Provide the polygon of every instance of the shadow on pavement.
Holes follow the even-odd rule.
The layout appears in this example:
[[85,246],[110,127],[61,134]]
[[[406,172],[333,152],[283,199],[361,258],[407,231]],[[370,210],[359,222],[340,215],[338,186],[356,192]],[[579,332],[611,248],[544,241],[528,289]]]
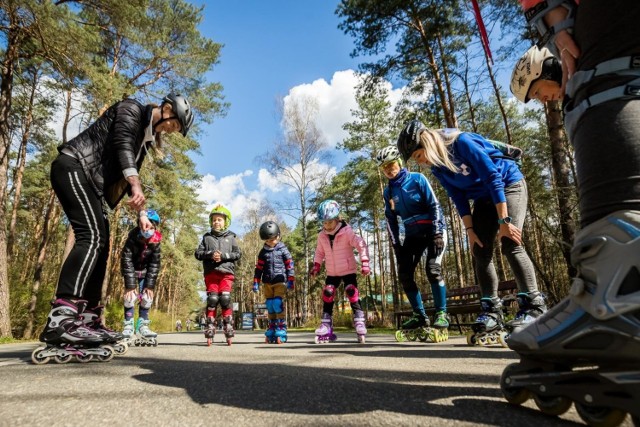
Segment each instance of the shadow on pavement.
[[[337,368],[302,367],[276,363],[237,364],[224,362],[213,362],[209,363],[156,359],[139,359],[127,357],[120,362],[133,364],[152,372],[134,376],[137,380],[151,384],[184,389],[197,404],[216,404],[269,412],[308,415],[331,414],[354,414],[375,411],[383,411],[502,426],[512,426],[520,420],[538,421],[548,425],[577,425],[552,417],[547,417],[524,407],[513,407],[504,401],[496,385],[499,381],[499,375],[470,374],[364,370],[343,367]],[[452,399],[452,403],[443,400]]]

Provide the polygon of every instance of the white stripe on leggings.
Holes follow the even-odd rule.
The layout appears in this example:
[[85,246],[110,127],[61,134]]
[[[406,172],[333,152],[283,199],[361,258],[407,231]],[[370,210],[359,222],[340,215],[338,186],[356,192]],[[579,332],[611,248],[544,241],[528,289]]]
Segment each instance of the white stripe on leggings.
[[[89,224],[91,233],[91,238],[89,248],[80,268],[74,287],[74,295],[81,296],[84,294],[84,290],[90,271],[93,271],[89,267],[93,265],[98,254],[98,246],[99,242],[95,232],[98,228],[98,225],[95,216],[83,187],[80,183],[77,171],[75,171],[72,176],[70,172],[70,180],[73,191],[83,211],[87,224]],[[78,193],[78,188],[82,192],[83,200]],[[87,270],[83,275],[83,270]],[[90,221],[93,220],[93,225]]]

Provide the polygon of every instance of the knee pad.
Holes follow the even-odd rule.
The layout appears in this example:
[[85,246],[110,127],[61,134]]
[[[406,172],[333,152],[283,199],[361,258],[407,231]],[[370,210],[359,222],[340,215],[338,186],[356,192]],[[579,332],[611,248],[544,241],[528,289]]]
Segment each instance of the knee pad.
[[432,260],[427,266],[426,272],[427,278],[430,283],[437,283],[442,282],[441,269],[441,265]]
[[345,293],[350,303],[355,303],[359,301],[359,293],[358,289],[355,285],[351,284],[347,285],[345,289]]
[[153,298],[148,295],[149,294],[143,292],[141,295],[140,300],[140,307],[144,309],[150,309],[152,305],[153,299]]
[[283,311],[283,302],[281,297],[274,297],[272,301],[273,312],[276,314],[282,313]]
[[231,300],[230,293],[228,292],[222,292],[219,296],[219,298],[220,304],[223,309],[226,309],[231,307]]
[[212,293],[208,293],[207,298],[207,308],[213,310],[217,307],[218,301],[219,301],[217,293],[213,292]]
[[274,313],[273,304],[273,298],[268,298],[270,299],[266,299],[265,303],[267,310],[268,313]]
[[326,284],[323,289],[322,298],[325,303],[331,303],[334,301],[335,295],[335,286]]
[[127,308],[133,308],[138,297],[135,293],[133,293],[128,296],[129,295],[125,294],[124,299],[124,307]]

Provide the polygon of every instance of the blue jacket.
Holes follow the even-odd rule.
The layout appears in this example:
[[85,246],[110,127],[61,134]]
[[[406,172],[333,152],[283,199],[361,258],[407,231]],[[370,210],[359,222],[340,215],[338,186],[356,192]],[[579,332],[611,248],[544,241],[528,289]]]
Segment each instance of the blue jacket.
[[428,226],[434,234],[444,234],[446,227],[441,207],[427,178],[420,173],[410,172],[403,168],[395,179],[389,180],[389,184],[385,189],[383,195],[385,202],[385,214],[393,245],[398,244],[399,232],[398,215],[402,219],[406,235],[421,233]]
[[254,278],[270,284],[286,282],[289,277],[294,277],[294,265],[292,257],[288,249],[284,243],[279,242],[272,248],[265,244],[259,253],[254,273]]
[[460,170],[457,174],[443,167],[432,167],[431,171],[444,187],[453,201],[461,217],[471,214],[469,200],[490,200],[495,204],[506,201],[504,188],[523,180],[523,175],[514,161],[502,158],[504,155],[483,137],[477,134],[464,132],[460,134],[449,148],[453,162]]

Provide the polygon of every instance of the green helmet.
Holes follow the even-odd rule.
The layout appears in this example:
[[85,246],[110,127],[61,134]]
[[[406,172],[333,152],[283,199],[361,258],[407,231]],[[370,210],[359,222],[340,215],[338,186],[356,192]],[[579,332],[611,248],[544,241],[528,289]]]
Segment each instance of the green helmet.
[[212,218],[214,214],[224,215],[225,219],[224,230],[228,229],[231,223],[231,214],[229,210],[223,205],[221,203],[217,203],[219,204],[214,205],[209,215],[209,222],[211,227],[212,225]]

